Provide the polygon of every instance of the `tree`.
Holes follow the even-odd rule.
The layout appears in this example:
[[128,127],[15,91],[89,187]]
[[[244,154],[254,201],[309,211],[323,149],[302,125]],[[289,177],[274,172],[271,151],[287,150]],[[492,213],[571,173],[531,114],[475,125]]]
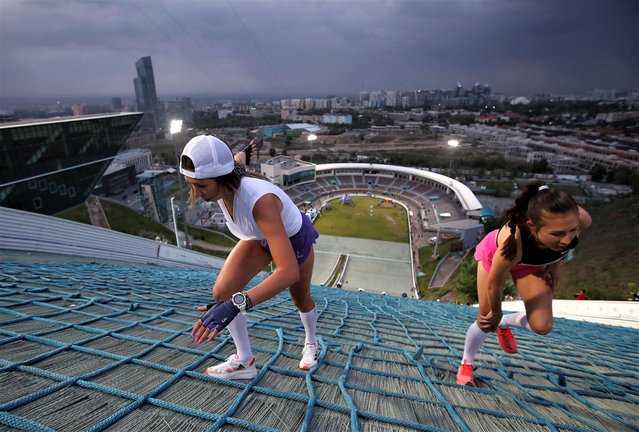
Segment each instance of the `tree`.
[[477,270],[476,266],[477,264],[474,259],[464,259],[461,263],[458,269],[458,276],[456,282],[456,290],[461,294],[463,302],[469,302],[474,303],[478,301],[477,286]]
[[531,170],[534,173],[550,173],[554,170],[550,167],[546,158],[542,158],[532,163]]
[[633,193],[634,194],[639,194],[639,173],[634,173],[631,178],[631,185]]
[[487,234],[492,231],[496,229],[500,229],[506,223],[504,213],[500,216],[496,216],[490,217],[485,219],[483,223],[484,227],[484,234]]
[[620,166],[611,173],[611,177],[613,177],[609,180],[613,183],[618,184],[630,185],[632,180],[633,173],[632,169],[626,166]]
[[333,156],[329,153],[314,152],[312,155],[312,159],[313,163],[317,164],[328,163],[326,162],[331,162],[329,155]]
[[607,178],[608,173],[606,169],[600,165],[594,165],[591,169],[589,173],[593,182],[601,182],[606,176]]

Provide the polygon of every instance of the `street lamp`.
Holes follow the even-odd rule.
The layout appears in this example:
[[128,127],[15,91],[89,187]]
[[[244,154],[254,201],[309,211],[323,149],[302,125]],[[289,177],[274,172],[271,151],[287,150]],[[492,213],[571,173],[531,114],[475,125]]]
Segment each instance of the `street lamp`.
[[[186,219],[186,207],[184,203],[183,195],[182,191],[183,185],[182,176],[179,169],[180,165],[180,159],[178,154],[177,145],[178,144],[174,143],[174,149],[176,158],[177,170],[178,181],[179,185],[180,207],[182,210],[184,230],[184,235],[185,239],[184,242],[186,247],[189,248],[189,240],[187,224]],[[183,123],[182,120],[172,120],[170,123],[170,131],[171,135],[173,135],[181,132]],[[177,223],[175,217],[175,212],[174,214],[174,225],[176,233],[176,240],[178,235],[177,230]],[[172,197],[171,200],[172,209],[173,207],[173,201],[174,197]],[[178,241],[178,248],[179,246],[179,239]]]
[[[180,244],[176,217],[174,201],[175,197],[173,195],[170,199],[170,202],[172,213],[174,228],[175,235],[176,239],[176,244],[178,248],[181,248]],[[178,175],[180,175],[179,172]]]
[[437,231],[434,249],[433,252],[432,258],[436,259],[437,257],[437,252],[440,240],[440,232],[441,228],[440,223],[438,209],[437,205],[431,201],[431,205],[436,218],[437,225]]
[[438,257],[437,253],[439,242],[440,244],[440,232],[441,228],[442,227],[438,226],[437,231],[435,244],[433,252],[432,258],[437,259]]
[[[459,141],[457,140],[452,139],[447,141],[447,143],[449,147],[455,148],[459,146]],[[453,155],[453,151],[451,150],[450,160],[449,164],[448,173],[448,177],[450,177],[451,172]]]
[[170,124],[170,134],[173,135],[181,132],[183,121],[181,120],[172,120]]
[[309,141],[311,148],[311,156],[310,161],[312,164],[313,160],[313,144],[316,139],[317,141],[317,136],[314,134],[309,134],[307,138],[308,142]]

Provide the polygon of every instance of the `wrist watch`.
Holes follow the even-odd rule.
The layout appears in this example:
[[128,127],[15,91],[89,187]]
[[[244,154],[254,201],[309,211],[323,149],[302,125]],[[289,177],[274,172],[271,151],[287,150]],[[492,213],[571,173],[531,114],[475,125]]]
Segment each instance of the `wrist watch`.
[[246,313],[246,310],[250,309],[251,305],[250,299],[246,293],[242,292],[238,292],[233,294],[231,298],[233,304],[239,309],[241,313]]

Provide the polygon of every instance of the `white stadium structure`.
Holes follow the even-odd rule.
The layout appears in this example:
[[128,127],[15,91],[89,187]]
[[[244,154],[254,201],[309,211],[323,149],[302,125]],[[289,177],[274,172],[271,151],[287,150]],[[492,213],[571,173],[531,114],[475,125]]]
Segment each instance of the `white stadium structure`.
[[341,193],[364,194],[389,197],[403,204],[421,219],[421,225],[424,230],[447,230],[461,232],[465,245],[469,247],[475,246],[472,239],[466,239],[463,235],[465,228],[477,225],[477,215],[482,205],[471,190],[461,182],[446,176],[426,170],[390,165],[359,163],[338,163],[317,165],[287,157],[277,157],[262,164],[261,172],[275,183],[281,186],[298,205],[306,201],[314,203]]
[[[475,246],[484,228],[477,218],[482,205],[469,188],[459,181],[437,173],[420,169],[389,165],[362,163],[338,163],[317,165],[289,157],[279,156],[261,164],[261,172],[273,182],[281,186],[299,207],[312,207],[316,210],[321,209],[326,202],[346,194],[380,197],[395,201],[406,209],[409,221],[410,233],[408,245],[399,250],[390,242],[375,244],[371,241],[367,248],[366,241],[357,240],[345,243],[333,237],[323,242],[322,235],[316,248],[316,259],[313,283],[323,284],[335,270],[338,254],[348,253],[348,268],[339,282],[345,282],[344,288],[353,290],[362,288],[399,296],[415,287],[419,271],[418,246],[426,238],[451,239],[456,238],[462,240],[465,249]],[[330,246],[338,244],[343,250],[335,250]],[[379,272],[380,264],[385,269]]]

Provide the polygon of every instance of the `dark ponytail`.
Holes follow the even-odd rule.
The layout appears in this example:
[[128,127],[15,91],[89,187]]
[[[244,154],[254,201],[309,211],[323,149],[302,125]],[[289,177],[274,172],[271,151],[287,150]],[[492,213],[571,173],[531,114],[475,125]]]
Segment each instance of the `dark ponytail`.
[[511,260],[515,257],[517,250],[517,245],[515,235],[517,227],[527,222],[527,211],[529,203],[534,195],[538,192],[540,187],[545,185],[543,181],[533,181],[525,186],[523,192],[516,198],[513,206],[506,210],[506,218],[510,233],[509,237],[507,238],[503,249],[502,254],[506,259]]

